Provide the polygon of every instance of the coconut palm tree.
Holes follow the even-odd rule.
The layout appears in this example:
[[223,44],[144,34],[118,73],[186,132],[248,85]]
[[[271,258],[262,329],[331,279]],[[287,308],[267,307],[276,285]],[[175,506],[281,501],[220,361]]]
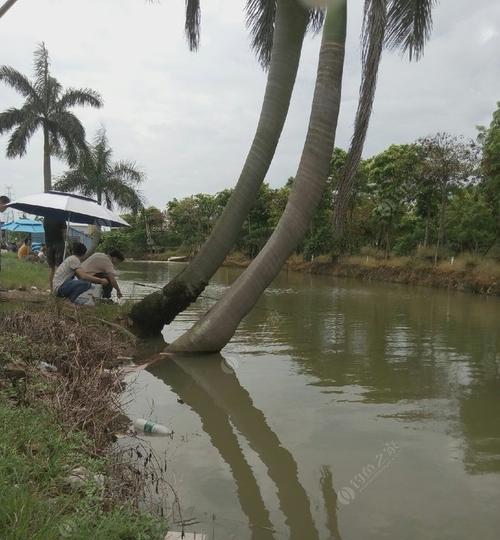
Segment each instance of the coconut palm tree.
[[275,230],[264,247],[248,268],[234,283],[220,300],[188,331],[170,345],[169,350],[176,352],[216,352],[221,350],[232,337],[240,321],[253,307],[263,291],[279,272],[287,258],[306,233],[315,208],[319,201],[326,183],[334,142],[340,103],[344,57],[347,11],[346,0],[331,0],[328,5],[319,57],[318,69],[308,131],[297,174],[286,208]]
[[9,66],[0,66],[0,79],[24,97],[25,101],[21,108],[10,108],[0,114],[0,134],[12,131],[6,153],[8,158],[21,157],[26,153],[28,144],[32,136],[39,128],[43,130],[44,140],[44,190],[48,192],[51,188],[51,155],[64,156],[70,164],[76,163],[79,151],[85,148],[85,130],[76,116],[67,109],[77,105],[86,105],[98,108],[102,106],[102,99],[98,93],[90,89],[70,89],[63,91],[61,84],[49,73],[49,55],[44,43],[41,43],[34,53],[34,80],[30,81],[26,76]]
[[[306,10],[299,0],[248,0],[246,6],[248,24],[252,38],[252,45],[263,67],[268,69],[267,83],[259,121],[254,138],[236,186],[223,212],[203,246],[188,266],[159,292],[151,294],[132,308],[131,316],[138,330],[143,333],[157,333],[198,297],[234,245],[244,221],[256,199],[275,152],[287,114],[298,67],[304,35],[308,26],[317,31],[321,26],[324,14],[318,9]],[[198,47],[200,15],[199,0],[188,0],[186,10],[186,32],[191,49]]]
[[334,234],[339,244],[342,240],[347,212],[352,198],[356,174],[361,158],[372,110],[376,87],[379,66],[384,45],[389,48],[402,50],[403,54],[407,53],[410,61],[420,59],[432,28],[432,10],[437,0],[417,0],[410,2],[406,0],[366,0],[365,4],[362,37],[362,78],[354,131],[344,167],[339,182],[335,203],[333,218]]
[[136,168],[135,164],[127,161],[112,162],[112,150],[109,145],[105,129],[101,128],[97,133],[93,143],[89,146],[88,150],[81,152],[77,165],[63,174],[56,183],[54,187],[58,190],[68,192],[78,192],[83,195],[97,198],[98,204],[104,204],[108,209],[112,209],[114,205],[124,210],[130,210],[136,213],[143,205],[143,199],[136,187],[144,181],[144,175]]
[[[363,30],[363,74],[354,136],[345,170],[345,179],[342,183],[351,186],[360,160],[374,96],[378,69],[383,45],[393,48],[399,47],[405,52],[418,57],[429,34],[431,23],[431,9],[435,0],[366,0]],[[194,300],[203,290],[209,280],[231,248],[255,196],[253,189],[248,189],[249,182],[243,182],[245,168],[237,185],[241,190],[235,192],[208,240],[190,265],[159,292],[155,292],[133,307],[131,315],[138,330],[156,333]],[[260,7],[260,25],[254,26],[253,35],[260,36],[260,41],[256,39],[253,45],[266,43],[264,28],[270,25],[265,22],[272,18],[269,13],[275,3],[264,0],[255,0],[248,3]],[[309,13],[309,19],[318,29],[321,24],[321,12],[316,10]],[[262,57],[265,61],[266,46],[262,46]],[[277,37],[279,28],[277,17],[275,31]],[[273,66],[272,62],[268,80],[268,89]],[[271,60],[278,46],[275,41]],[[280,7],[279,2],[276,10],[279,15]],[[265,110],[263,106],[260,122]],[[243,203],[246,195],[247,206]]]
[[[264,247],[248,268],[233,284],[216,304],[187,332],[178,338],[169,348],[172,352],[218,352],[228,343],[240,322],[251,310],[264,290],[278,274],[287,258],[303,238],[326,183],[330,157],[333,149],[340,99],[345,38],[346,0],[333,0],[329,5],[324,29],[309,127],[296,179],[284,212],[275,230]],[[393,42],[404,43],[411,31],[413,19],[405,16],[404,7],[413,6],[414,2],[409,3],[405,0],[391,0],[401,7],[388,30]]]

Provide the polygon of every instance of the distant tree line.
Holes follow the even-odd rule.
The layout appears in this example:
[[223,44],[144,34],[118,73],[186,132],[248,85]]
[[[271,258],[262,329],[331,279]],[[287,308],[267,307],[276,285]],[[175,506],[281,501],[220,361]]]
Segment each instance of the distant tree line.
[[[346,152],[336,147],[331,160],[328,184],[305,238],[297,250],[307,261],[318,255],[369,253],[382,257],[393,255],[411,255],[418,249],[434,260],[466,251],[484,255],[499,256],[500,206],[500,105],[489,128],[480,128],[478,140],[473,141],[443,133],[420,139],[411,144],[393,145],[376,155],[362,161],[356,176],[355,191],[348,208],[345,229],[341,239],[335,234],[334,213],[337,188],[346,160]],[[140,256],[152,248],[156,250],[174,250],[193,255],[205,241],[233,191],[227,189],[213,195],[203,193],[170,201],[163,212],[153,207],[125,218],[134,225],[127,231],[116,231],[105,235],[104,242],[116,244],[131,256]],[[285,206],[294,179],[290,178],[282,188],[272,188],[263,183],[256,202],[244,223],[234,249],[252,258],[259,252],[276,226]]]

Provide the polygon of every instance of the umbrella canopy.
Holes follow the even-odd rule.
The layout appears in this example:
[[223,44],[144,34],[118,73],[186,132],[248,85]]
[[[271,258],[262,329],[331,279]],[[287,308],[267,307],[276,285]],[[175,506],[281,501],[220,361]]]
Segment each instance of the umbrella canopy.
[[44,233],[43,223],[39,221],[24,218],[20,218],[13,221],[11,221],[3,225],[1,228],[3,230],[15,232],[36,234],[37,233]]
[[129,226],[129,224],[119,216],[102,206],[92,199],[83,196],[54,191],[33,195],[19,199],[6,205],[13,208],[35,215],[54,218],[63,221],[70,221],[75,223],[88,224],[95,224],[103,226],[116,227]]

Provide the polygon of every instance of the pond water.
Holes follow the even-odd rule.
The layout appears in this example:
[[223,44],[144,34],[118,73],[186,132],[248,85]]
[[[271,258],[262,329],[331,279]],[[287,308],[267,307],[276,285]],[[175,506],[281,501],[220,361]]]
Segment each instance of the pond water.
[[[435,539],[498,539],[500,535],[500,300],[431,289],[345,280],[283,272],[272,284],[221,355],[161,360],[137,375],[134,399],[128,406],[130,416],[149,417],[174,429],[174,438],[151,438],[154,449],[167,454],[169,476],[182,502],[184,519],[194,518],[200,523],[186,530],[203,531],[215,539]],[[183,267],[177,264],[126,263],[121,275],[122,288],[135,297],[150,291],[140,284],[163,284]],[[222,268],[200,300],[163,331],[166,342],[186,331],[236,277],[240,270]]]

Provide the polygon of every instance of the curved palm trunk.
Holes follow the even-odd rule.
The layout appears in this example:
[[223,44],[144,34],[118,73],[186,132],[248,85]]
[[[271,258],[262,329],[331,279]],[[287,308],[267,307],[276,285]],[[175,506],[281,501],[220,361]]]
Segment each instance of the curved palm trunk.
[[340,102],[346,27],[346,0],[332,0],[329,5],[324,27],[315,89],[308,131],[294,186],[285,210],[273,234],[257,257],[220,300],[194,327],[171,344],[168,350],[183,352],[193,351],[202,352],[219,352],[232,337],[239,323],[251,310],[264,290],[279,272],[287,258],[306,233],[315,208],[319,202],[326,183],[330,159],[333,149]]
[[342,243],[348,210],[352,197],[356,173],[358,169],[370,120],[376,88],[378,71],[384,43],[387,14],[387,7],[386,0],[377,0],[371,2],[365,23],[369,28],[367,36],[368,41],[363,60],[363,71],[360,89],[360,96],[356,115],[354,132],[351,143],[339,182],[335,203],[333,219],[334,235],[338,244]]
[[0,7],[0,18],[15,4],[17,0],[6,0]]
[[236,241],[242,225],[258,194],[259,190],[271,163],[288,111],[300,58],[303,39],[307,25],[308,13],[296,0],[278,0],[277,11],[270,67],[260,118],[253,142],[236,186],[222,214],[207,240],[191,263],[177,277],[164,287],[162,291],[151,294],[132,308],[131,317],[138,331],[143,334],[152,334],[159,333],[165,324],[169,323],[202,293],[209,280],[220,266]]
[[49,135],[48,128],[44,126],[43,130],[44,134],[44,191],[46,192],[50,191],[52,186],[51,183],[51,169],[50,146]]

